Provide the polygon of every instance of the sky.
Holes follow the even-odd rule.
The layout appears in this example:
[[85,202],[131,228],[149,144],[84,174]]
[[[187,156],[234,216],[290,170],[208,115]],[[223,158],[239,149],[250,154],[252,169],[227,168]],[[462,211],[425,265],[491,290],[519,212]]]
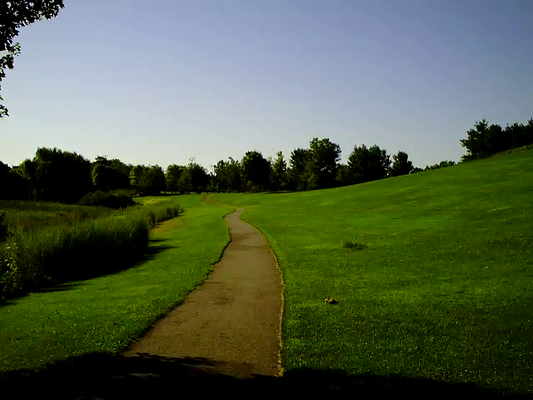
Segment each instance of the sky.
[[533,114],[533,0],[262,0],[67,0],[58,17],[23,28],[18,38],[23,51],[2,84],[2,94],[11,116],[0,120],[0,160],[14,166],[33,156],[38,147],[55,147],[76,152],[92,160],[100,154],[134,164],[186,164],[192,158],[209,169],[220,159],[241,159],[246,151],[257,150],[270,157],[282,150],[287,158],[296,147],[306,148],[313,137],[327,137],[341,146],[343,162],[356,145],[378,145],[393,154],[400,150],[406,151],[415,166],[423,167],[444,160],[459,160],[464,151],[459,142],[476,121],[485,118],[494,123],[526,122]]

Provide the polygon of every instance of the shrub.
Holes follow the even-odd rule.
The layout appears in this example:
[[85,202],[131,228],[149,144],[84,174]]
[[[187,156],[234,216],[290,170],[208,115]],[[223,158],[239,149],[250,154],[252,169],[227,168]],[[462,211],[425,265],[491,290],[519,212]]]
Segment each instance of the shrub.
[[100,191],[96,191],[88,194],[83,197],[79,202],[80,205],[93,206],[101,206],[110,208],[115,209],[119,209],[128,207],[136,204],[134,200],[129,195],[122,193],[123,194],[118,194]]

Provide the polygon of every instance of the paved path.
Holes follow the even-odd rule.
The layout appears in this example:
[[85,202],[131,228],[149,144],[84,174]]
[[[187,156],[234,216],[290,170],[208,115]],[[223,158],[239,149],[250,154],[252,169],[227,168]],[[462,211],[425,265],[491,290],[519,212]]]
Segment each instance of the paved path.
[[239,219],[243,209],[238,209],[224,218],[230,229],[231,241],[225,250],[220,262],[215,265],[212,272],[203,284],[192,292],[181,305],[172,311],[141,339],[133,343],[124,355],[129,357],[144,353],[155,356],[206,359],[206,365],[199,368],[240,378],[248,377],[257,374],[268,376],[280,376],[279,356],[280,346],[280,325],[282,302],[282,288],[281,277],[275,259],[265,238],[255,228]]

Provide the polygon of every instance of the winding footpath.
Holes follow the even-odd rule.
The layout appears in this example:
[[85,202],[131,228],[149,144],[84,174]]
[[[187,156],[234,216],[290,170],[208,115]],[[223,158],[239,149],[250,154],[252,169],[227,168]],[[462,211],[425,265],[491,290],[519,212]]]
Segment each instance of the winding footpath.
[[279,355],[281,344],[282,281],[278,266],[268,243],[258,230],[239,219],[244,209],[237,209],[224,218],[229,228],[231,239],[220,260],[203,284],[189,294],[185,301],[160,321],[143,337],[133,343],[124,355],[130,357],[146,354],[156,356],[205,359],[205,365],[201,366],[204,370],[240,378],[246,378],[257,374],[265,376],[277,376],[281,374]]

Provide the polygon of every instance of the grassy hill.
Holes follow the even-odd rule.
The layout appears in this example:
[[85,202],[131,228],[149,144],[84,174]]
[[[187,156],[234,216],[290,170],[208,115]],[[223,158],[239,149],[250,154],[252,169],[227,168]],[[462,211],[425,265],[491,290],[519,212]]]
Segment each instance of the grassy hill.
[[[285,194],[223,194],[213,196],[218,202],[246,207],[243,217],[266,234],[280,262],[286,284],[283,360],[287,372],[299,368],[336,369],[355,374],[398,375],[454,382],[468,382],[509,392],[533,392],[533,379],[533,151],[524,151],[490,158],[453,167],[337,189]],[[336,298],[338,305],[325,304],[326,296]],[[348,242],[359,246],[345,247]]]

